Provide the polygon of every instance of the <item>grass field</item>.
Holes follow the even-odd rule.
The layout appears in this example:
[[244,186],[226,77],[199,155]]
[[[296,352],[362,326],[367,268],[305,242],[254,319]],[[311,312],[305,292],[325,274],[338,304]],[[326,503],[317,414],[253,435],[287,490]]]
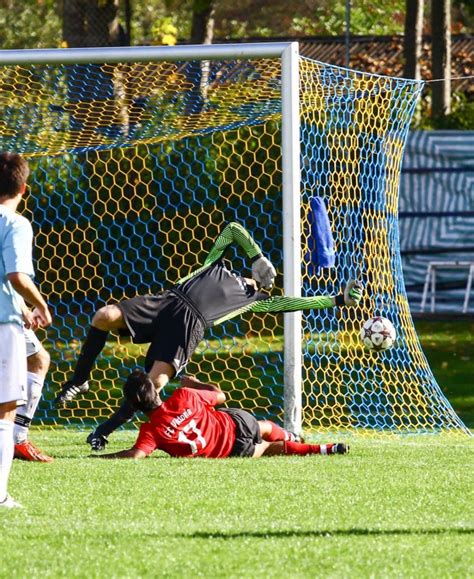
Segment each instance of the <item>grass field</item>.
[[[32,464],[15,461],[10,481],[10,493],[26,507],[23,511],[0,512],[0,578],[47,577],[207,577],[276,577],[295,578],[318,577],[474,577],[473,533],[474,529],[474,438],[458,436],[366,437],[350,437],[351,453],[346,456],[322,457],[276,457],[263,459],[199,460],[172,459],[159,452],[144,461],[104,461],[88,457],[84,431],[34,430],[31,438],[57,459],[51,464]],[[423,321],[416,324],[426,354],[445,393],[471,429],[474,415],[472,346],[473,322],[441,323]],[[109,451],[131,446],[135,436],[133,431],[121,431],[112,436]]]
[[474,321],[471,317],[464,320],[442,321],[435,319],[427,319],[415,320],[415,326],[424,351],[439,385],[460,417],[469,428],[474,429]]
[[[353,439],[351,455],[328,457],[277,457],[264,459],[200,460],[172,459],[158,453],[142,462],[88,459],[83,432],[35,432],[35,440],[59,458],[51,465],[15,462],[10,485],[16,498],[27,506],[24,512],[0,513],[1,557],[0,577],[409,577],[469,577],[474,573],[472,544],[473,522],[473,440],[436,437],[385,441]],[[115,449],[130,445],[134,438],[132,432],[119,432],[110,446]]]

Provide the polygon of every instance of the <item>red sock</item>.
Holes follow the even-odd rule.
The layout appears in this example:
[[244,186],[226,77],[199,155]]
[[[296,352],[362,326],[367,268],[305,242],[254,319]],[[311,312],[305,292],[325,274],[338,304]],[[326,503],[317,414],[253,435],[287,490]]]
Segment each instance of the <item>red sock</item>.
[[284,446],[284,453],[288,455],[297,455],[320,454],[332,454],[332,449],[335,444],[325,444],[321,445],[311,444],[307,444],[290,441],[285,441]]
[[271,425],[272,429],[270,434],[265,435],[265,440],[270,442],[285,441],[294,441],[294,435],[271,421],[266,421]]

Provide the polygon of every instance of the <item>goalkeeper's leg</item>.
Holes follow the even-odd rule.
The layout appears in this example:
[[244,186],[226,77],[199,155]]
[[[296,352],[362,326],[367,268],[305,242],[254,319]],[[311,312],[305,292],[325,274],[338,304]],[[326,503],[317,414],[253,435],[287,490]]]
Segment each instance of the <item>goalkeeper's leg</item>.
[[71,401],[80,393],[85,393],[89,390],[88,379],[97,358],[106,343],[109,331],[125,329],[126,325],[121,311],[115,304],[98,309],[92,320],[92,325],[84,342],[72,377],[62,385],[61,389],[55,399],[55,404],[59,405],[63,405]]

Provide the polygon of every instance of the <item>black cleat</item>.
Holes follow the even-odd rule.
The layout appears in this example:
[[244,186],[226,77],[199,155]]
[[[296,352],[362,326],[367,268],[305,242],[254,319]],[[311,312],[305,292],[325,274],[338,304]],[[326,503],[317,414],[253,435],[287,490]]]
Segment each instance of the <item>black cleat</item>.
[[89,385],[87,381],[82,384],[77,385],[69,381],[65,382],[56,398],[55,397],[54,404],[57,406],[63,406],[72,401],[78,394],[82,394],[88,392],[89,389]]
[[91,451],[98,452],[103,451],[108,443],[108,439],[105,436],[95,433],[95,431],[88,435],[86,442],[91,445]]
[[349,452],[350,448],[348,444],[342,443],[337,443],[335,444],[334,444],[331,450],[332,455],[333,454],[346,454]]

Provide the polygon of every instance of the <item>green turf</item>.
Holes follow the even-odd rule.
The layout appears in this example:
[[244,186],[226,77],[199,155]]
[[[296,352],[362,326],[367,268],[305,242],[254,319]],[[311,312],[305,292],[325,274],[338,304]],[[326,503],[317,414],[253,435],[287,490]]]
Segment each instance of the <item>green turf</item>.
[[[351,439],[352,451],[348,456],[210,460],[172,459],[158,453],[143,461],[105,461],[88,458],[84,432],[34,431],[31,436],[40,446],[57,457],[53,464],[34,464],[15,461],[10,484],[11,494],[25,505],[25,512],[0,512],[0,577],[6,577],[269,577],[468,577],[474,575],[473,544],[473,439],[432,436],[389,440]],[[130,445],[135,434],[121,431],[111,438],[111,450]]]
[[473,345],[474,321],[466,316],[466,320],[445,321],[425,319],[415,321],[415,325],[423,350],[438,383],[455,410],[466,425],[470,428],[474,428],[474,350]]

